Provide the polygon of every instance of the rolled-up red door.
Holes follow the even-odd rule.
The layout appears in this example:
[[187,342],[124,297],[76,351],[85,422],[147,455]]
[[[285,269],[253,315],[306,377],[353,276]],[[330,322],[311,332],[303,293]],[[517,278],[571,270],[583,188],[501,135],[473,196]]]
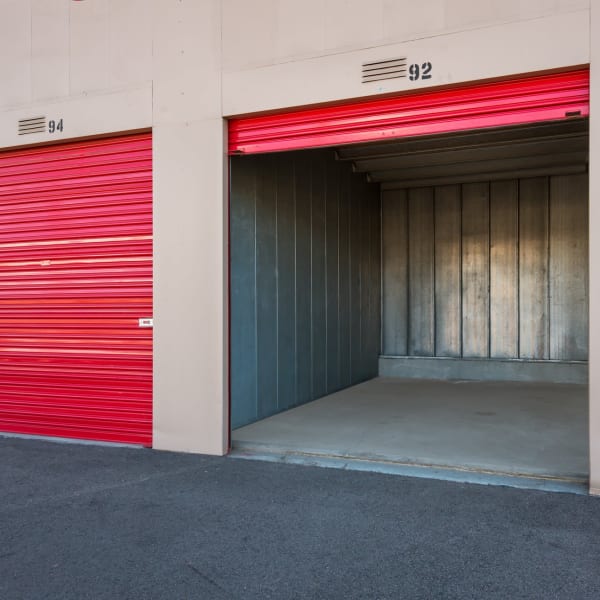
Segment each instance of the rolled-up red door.
[[533,123],[587,116],[589,112],[589,69],[578,69],[572,71],[546,75],[524,76],[497,82],[463,84],[442,89],[408,92],[384,98],[346,102],[317,108],[305,108],[268,115],[230,119],[229,124],[229,154],[258,153],[341,145],[406,137],[447,133],[476,129]]

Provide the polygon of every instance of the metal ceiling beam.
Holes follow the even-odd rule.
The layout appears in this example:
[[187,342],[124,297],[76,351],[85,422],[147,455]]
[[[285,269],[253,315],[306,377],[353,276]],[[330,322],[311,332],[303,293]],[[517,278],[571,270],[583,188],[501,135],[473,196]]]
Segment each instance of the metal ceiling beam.
[[544,155],[532,155],[525,157],[520,156],[500,159],[491,159],[487,158],[483,160],[435,165],[430,165],[425,162],[424,166],[404,168],[396,168],[378,171],[369,171],[368,177],[371,182],[397,181],[407,179],[415,179],[462,175],[466,176],[481,173],[504,171],[513,171],[526,168],[548,168],[566,165],[579,164],[585,165],[587,161],[587,152],[567,152]]
[[424,153],[455,149],[461,149],[505,143],[523,143],[539,141],[546,139],[562,139],[566,140],[574,137],[587,136],[589,127],[588,119],[575,119],[577,120],[533,126],[481,130],[447,135],[432,136],[419,138],[401,139],[380,143],[361,144],[337,148],[337,154],[340,160],[356,160],[374,157],[386,157],[401,154]]
[[541,139],[497,144],[488,144],[466,148],[445,148],[425,153],[400,154],[386,157],[376,157],[363,159],[357,158],[353,163],[355,171],[360,172],[382,171],[392,169],[443,165],[482,160],[497,160],[510,158],[549,155],[560,153],[587,153],[588,145],[587,136],[570,136],[566,138]]
[[389,181],[381,184],[381,191],[420,187],[427,187],[456,184],[480,182],[503,180],[552,175],[563,175],[583,173],[587,172],[587,165],[574,164],[572,165],[555,166],[548,168],[533,168],[508,171],[492,171],[485,173],[439,177],[412,179],[408,179],[400,181]]

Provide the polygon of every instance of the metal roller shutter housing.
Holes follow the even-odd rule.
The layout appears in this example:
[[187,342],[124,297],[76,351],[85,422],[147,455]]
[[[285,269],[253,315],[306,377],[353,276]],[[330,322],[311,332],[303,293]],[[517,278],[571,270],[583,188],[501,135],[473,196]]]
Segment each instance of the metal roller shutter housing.
[[340,145],[384,140],[408,136],[417,136],[549,121],[575,117],[586,117],[589,113],[589,69],[580,69],[559,74],[529,76],[498,82],[469,84],[430,91],[409,92],[382,99],[357,101],[317,108],[303,109],[277,114],[233,119],[229,120],[229,154],[247,154]]

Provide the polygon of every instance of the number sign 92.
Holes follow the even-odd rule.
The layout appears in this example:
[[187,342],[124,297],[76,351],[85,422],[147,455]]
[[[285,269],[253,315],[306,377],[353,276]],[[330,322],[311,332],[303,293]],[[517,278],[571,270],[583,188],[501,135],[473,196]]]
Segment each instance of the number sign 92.
[[56,132],[62,132],[63,130],[63,120],[62,118],[57,121],[53,119],[48,121],[48,131],[51,135],[52,134]]
[[432,63],[430,62],[425,62],[420,65],[416,63],[411,64],[409,67],[409,79],[412,81],[431,79]]

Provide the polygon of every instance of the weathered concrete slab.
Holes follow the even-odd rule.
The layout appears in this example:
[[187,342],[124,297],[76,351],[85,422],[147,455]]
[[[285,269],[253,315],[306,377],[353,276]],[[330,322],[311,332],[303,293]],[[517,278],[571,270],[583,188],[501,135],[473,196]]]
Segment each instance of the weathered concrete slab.
[[374,459],[411,464],[454,467],[524,475],[582,479],[588,475],[588,426],[587,387],[582,385],[525,383],[412,380],[378,378],[234,431],[234,448],[270,449],[275,452],[311,452],[325,455]]

